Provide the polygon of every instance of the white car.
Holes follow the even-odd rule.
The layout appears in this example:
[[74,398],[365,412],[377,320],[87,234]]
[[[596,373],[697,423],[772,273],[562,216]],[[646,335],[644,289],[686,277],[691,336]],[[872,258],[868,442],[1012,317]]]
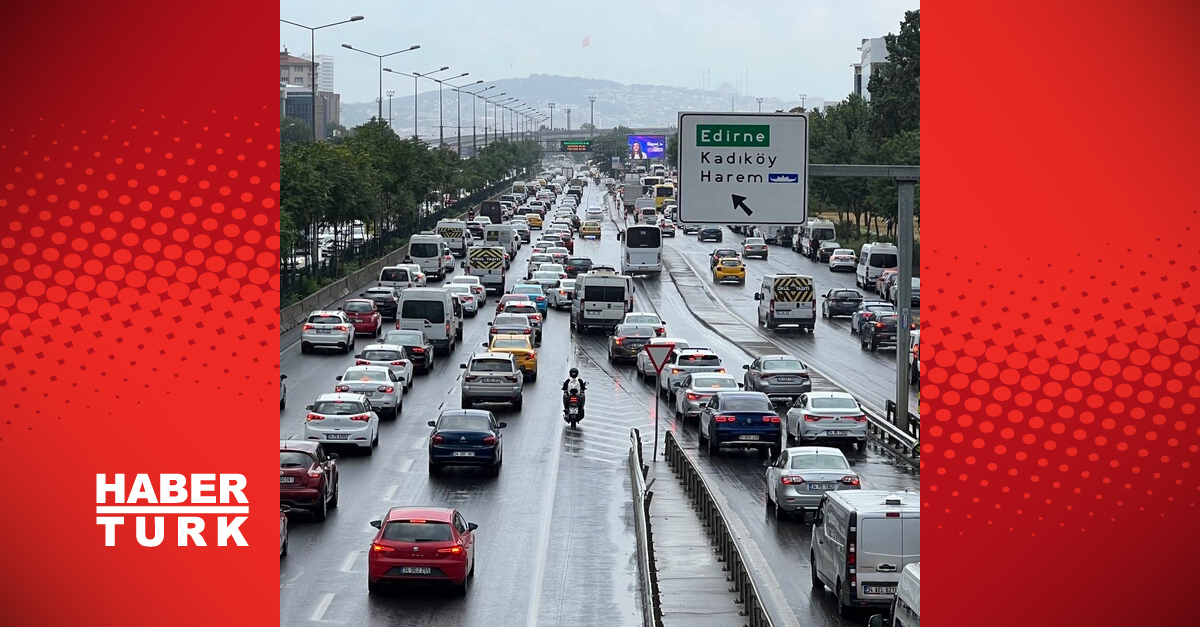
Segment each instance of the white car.
[[366,449],[368,455],[372,454],[374,446],[378,445],[379,433],[379,417],[369,400],[363,394],[343,393],[328,393],[320,395],[312,405],[307,406],[308,413],[305,421],[303,437],[307,440],[315,440],[322,443],[337,444],[352,444]]
[[302,327],[301,338],[301,352],[306,354],[312,352],[314,348],[336,348],[347,354],[351,353],[355,345],[355,327],[344,312],[319,310],[311,313]]
[[601,207],[592,205],[588,207],[585,213],[585,217],[588,219],[598,220],[603,217],[603,210]]
[[566,273],[565,266],[562,264],[552,262],[543,264],[538,269],[538,271],[549,272],[553,272],[562,275],[558,278],[567,278]]
[[797,441],[802,444],[817,441],[824,441],[865,444],[868,436],[868,419],[858,401],[850,394],[843,392],[810,392],[800,395],[787,411],[785,418],[785,426],[788,439]]
[[543,264],[543,268],[533,272],[529,280],[538,284],[542,287],[543,291],[547,290],[561,279],[565,278],[565,274],[560,272],[545,270],[546,265],[553,265],[551,264]]
[[855,252],[851,249],[836,249],[831,253],[828,264],[829,271],[835,271],[841,269],[847,269],[853,272],[856,270],[857,261]]
[[[545,252],[536,252],[530,256],[527,268],[527,276],[540,269],[543,264],[551,264],[555,262],[553,256]],[[549,250],[547,248],[542,250]]]
[[[656,334],[660,337],[665,334],[665,322],[657,314],[649,312],[630,312],[625,314],[621,324],[633,324],[638,325],[651,326],[655,328]],[[688,348],[684,346],[680,348]]]
[[369,400],[376,413],[393,421],[402,412],[403,398],[406,383],[392,371],[390,365],[356,365],[347,369],[343,375],[336,377],[338,384],[335,388],[335,392],[361,394]]
[[360,353],[355,356],[357,366],[377,366],[389,368],[397,378],[403,382],[403,388],[405,392],[411,390],[414,378],[414,365],[407,355],[404,346],[379,343],[366,346]]
[[707,348],[690,348],[679,351],[675,351],[673,357],[663,370],[658,379],[658,390],[669,399],[674,399],[677,385],[689,374],[708,372],[727,374],[720,357]]
[[[641,378],[654,378],[658,375],[645,349],[638,353],[636,364],[637,375]],[[648,341],[646,347],[662,344],[675,344],[675,350],[682,350],[688,348],[689,344],[686,340],[675,338],[670,338],[656,337]]]
[[453,278],[448,285],[465,285],[469,286],[478,299],[480,304],[486,304],[486,289],[478,276],[470,275],[465,276],[460,276]]
[[419,264],[411,263],[402,263],[395,266],[396,267],[404,268],[409,270],[411,276],[415,277],[413,287],[427,287],[427,280],[426,275]]
[[479,298],[473,291],[470,285],[458,284],[451,284],[444,287],[445,291],[449,292],[458,298],[463,310],[467,317],[475,317],[479,309]]
[[571,304],[574,297],[576,279],[561,279],[545,290],[548,306],[558,310],[571,307]]

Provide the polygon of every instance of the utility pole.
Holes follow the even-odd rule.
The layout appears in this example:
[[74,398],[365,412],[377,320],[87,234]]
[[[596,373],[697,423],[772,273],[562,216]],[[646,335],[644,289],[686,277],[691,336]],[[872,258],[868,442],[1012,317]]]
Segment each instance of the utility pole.
[[595,131],[594,108],[594,104],[597,98],[596,96],[587,96],[590,104],[590,116],[589,123],[591,127],[590,134],[590,138],[594,140]]
[[556,104],[557,103],[551,102],[547,104],[550,110],[550,131],[554,131],[553,117]]
[[388,107],[389,115],[388,120],[389,128],[392,128],[392,122],[393,118],[392,113],[392,99],[395,94],[395,90],[388,90],[386,93],[388,98],[389,108]]
[[801,108],[804,109],[807,96],[807,94],[801,93],[799,96],[801,100]]
[[567,115],[567,134],[568,138],[571,138],[571,116],[572,108],[568,106],[564,108]]
[[762,111],[762,104],[764,100],[764,98],[759,97],[755,99],[758,105],[758,112],[761,113]]

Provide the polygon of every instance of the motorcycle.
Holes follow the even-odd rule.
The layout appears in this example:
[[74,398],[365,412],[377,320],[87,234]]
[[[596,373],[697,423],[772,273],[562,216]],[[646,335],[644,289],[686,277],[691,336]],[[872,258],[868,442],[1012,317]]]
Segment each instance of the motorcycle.
[[577,428],[578,422],[582,421],[584,417],[583,393],[577,394],[563,393],[566,400],[566,407],[564,410],[564,420],[573,428]]

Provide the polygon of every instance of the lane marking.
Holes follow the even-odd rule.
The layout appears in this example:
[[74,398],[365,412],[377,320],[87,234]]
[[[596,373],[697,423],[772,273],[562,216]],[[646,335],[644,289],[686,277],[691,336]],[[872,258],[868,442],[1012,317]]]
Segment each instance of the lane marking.
[[344,561],[341,567],[341,571],[346,573],[352,572],[354,566],[361,551],[355,551],[350,553]]
[[[394,497],[396,492],[400,486],[398,484],[394,484],[389,487],[384,496],[382,500],[385,501],[391,501]],[[411,466],[411,459],[407,460]]]
[[310,621],[319,622],[322,620],[332,601],[335,596],[335,593],[326,593],[322,598],[317,607],[314,611],[310,618]]
[[[414,462],[415,461],[411,458],[404,460],[399,469],[399,472],[408,472],[411,468]],[[395,490],[391,491],[394,493]],[[398,487],[397,485],[393,487]]]
[[[538,557],[536,563],[535,579],[533,585],[529,588],[532,592],[527,611],[526,627],[537,627],[539,620],[541,598],[546,571],[546,560],[549,550],[551,524],[553,519],[553,512],[559,476],[559,468],[563,453],[555,446],[555,451],[552,457],[550,472],[550,485],[546,493],[547,497],[542,517],[539,534],[541,539],[538,549]],[[561,442],[565,422],[555,421],[556,427],[556,439]]]

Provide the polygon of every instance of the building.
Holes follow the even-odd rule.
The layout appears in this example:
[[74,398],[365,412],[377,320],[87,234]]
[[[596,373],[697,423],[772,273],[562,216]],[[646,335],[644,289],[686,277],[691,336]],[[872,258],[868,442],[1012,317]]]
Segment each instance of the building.
[[311,60],[291,56],[285,48],[280,54],[280,82],[292,86],[301,86],[312,90],[313,67]]
[[861,39],[861,45],[858,49],[861,53],[861,62],[853,65],[854,71],[854,87],[853,92],[867,100],[871,99],[868,88],[873,67],[888,62],[888,56],[885,38]]
[[[334,84],[334,77],[335,61],[333,55],[323,54],[316,55],[317,67],[317,83],[319,91],[331,93],[335,91]],[[301,58],[311,63],[312,56],[304,53]]]

